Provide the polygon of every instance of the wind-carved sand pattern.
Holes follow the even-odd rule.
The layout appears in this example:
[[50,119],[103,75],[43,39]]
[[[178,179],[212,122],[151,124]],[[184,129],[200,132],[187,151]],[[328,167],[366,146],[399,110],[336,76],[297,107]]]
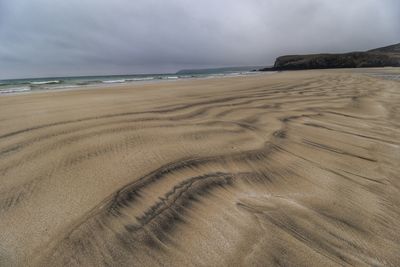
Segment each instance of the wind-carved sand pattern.
[[0,97],[0,266],[303,266],[400,266],[400,146],[400,82],[365,75],[362,71],[335,70],[280,73],[257,76],[154,84],[138,86]]

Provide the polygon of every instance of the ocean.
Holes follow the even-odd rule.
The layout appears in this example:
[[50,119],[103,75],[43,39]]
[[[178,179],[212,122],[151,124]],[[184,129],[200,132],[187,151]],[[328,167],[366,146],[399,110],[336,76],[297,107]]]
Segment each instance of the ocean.
[[62,77],[20,79],[0,80],[0,95],[5,94],[15,94],[28,93],[43,90],[61,90],[90,87],[96,87],[100,85],[121,84],[125,84],[142,82],[153,82],[169,80],[196,79],[204,79],[218,77],[227,77],[249,75],[253,75],[259,73],[252,70],[259,68],[260,67],[236,67],[232,68],[205,69],[193,70],[183,70],[176,73],[166,74],[151,74],[129,75],[94,76]]

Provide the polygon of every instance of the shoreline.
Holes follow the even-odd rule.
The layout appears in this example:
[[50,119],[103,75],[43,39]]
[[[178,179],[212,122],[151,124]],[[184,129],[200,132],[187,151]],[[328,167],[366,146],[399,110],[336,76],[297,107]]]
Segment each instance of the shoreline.
[[[133,81],[117,83],[100,83],[78,86],[74,86],[70,88],[66,87],[67,88],[45,89],[40,89],[18,92],[14,92],[0,93],[0,97],[40,93],[59,92],[82,90],[89,90],[109,88],[127,87],[128,86],[132,87],[144,85],[149,84],[159,84],[175,82],[186,81],[208,80],[211,79],[226,79],[240,77],[250,77],[262,75],[270,75],[279,73],[292,72],[322,71],[350,71],[355,73],[359,72],[363,73],[367,73],[369,71],[377,71],[377,73],[373,72],[370,74],[372,75],[380,76],[385,75],[390,76],[392,71],[396,72],[400,67],[386,67],[380,68],[373,67],[369,68],[348,68],[326,69],[318,69],[290,70],[268,71],[263,71],[253,72],[245,74],[223,75],[213,75],[202,77],[179,78],[177,79],[157,79],[137,81]],[[399,80],[400,78],[395,75],[394,80]],[[390,73],[383,74],[388,71]]]
[[[68,83],[63,86],[60,82],[64,79],[72,79],[75,77],[58,77],[53,79],[49,78],[42,78],[49,81],[37,82],[27,82],[19,85],[23,87],[13,87],[0,90],[0,97],[4,95],[26,94],[38,92],[58,91],[73,90],[81,90],[86,88],[88,89],[117,86],[136,85],[151,83],[174,82],[184,80],[191,80],[214,79],[236,77],[242,77],[260,75],[271,74],[274,72],[245,72],[241,73],[227,73],[203,74],[199,74],[174,76],[167,74],[162,74],[166,77],[148,76],[150,77],[135,78],[118,80],[109,80],[107,79],[89,82],[87,85],[76,85],[72,83]],[[41,85],[45,86],[48,85],[52,85],[52,87],[35,89],[31,86],[39,86]],[[97,76],[91,77],[76,77],[77,79],[82,78],[97,78]],[[113,78],[119,76],[105,76],[102,78],[108,77]],[[5,86],[8,84],[0,84],[0,85]]]

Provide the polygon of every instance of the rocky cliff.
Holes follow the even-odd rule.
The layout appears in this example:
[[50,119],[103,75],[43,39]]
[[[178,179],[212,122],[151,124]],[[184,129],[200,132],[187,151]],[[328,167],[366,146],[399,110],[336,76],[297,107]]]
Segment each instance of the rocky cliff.
[[385,67],[389,66],[394,67],[400,67],[400,43],[393,45],[362,52],[355,52],[340,54],[322,54],[300,55],[289,55],[278,57],[275,62],[274,67],[262,69],[263,71],[276,70],[290,70],[313,69],[345,68],[379,67]]

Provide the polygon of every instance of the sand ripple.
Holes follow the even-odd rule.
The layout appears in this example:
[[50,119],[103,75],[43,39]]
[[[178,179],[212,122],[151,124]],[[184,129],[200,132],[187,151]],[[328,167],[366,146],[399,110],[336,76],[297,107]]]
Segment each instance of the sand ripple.
[[269,266],[344,266],[400,266],[400,181],[399,176],[400,146],[400,83],[354,70],[293,72],[256,76],[131,86],[79,91],[41,93],[0,97],[0,265],[33,266]]

